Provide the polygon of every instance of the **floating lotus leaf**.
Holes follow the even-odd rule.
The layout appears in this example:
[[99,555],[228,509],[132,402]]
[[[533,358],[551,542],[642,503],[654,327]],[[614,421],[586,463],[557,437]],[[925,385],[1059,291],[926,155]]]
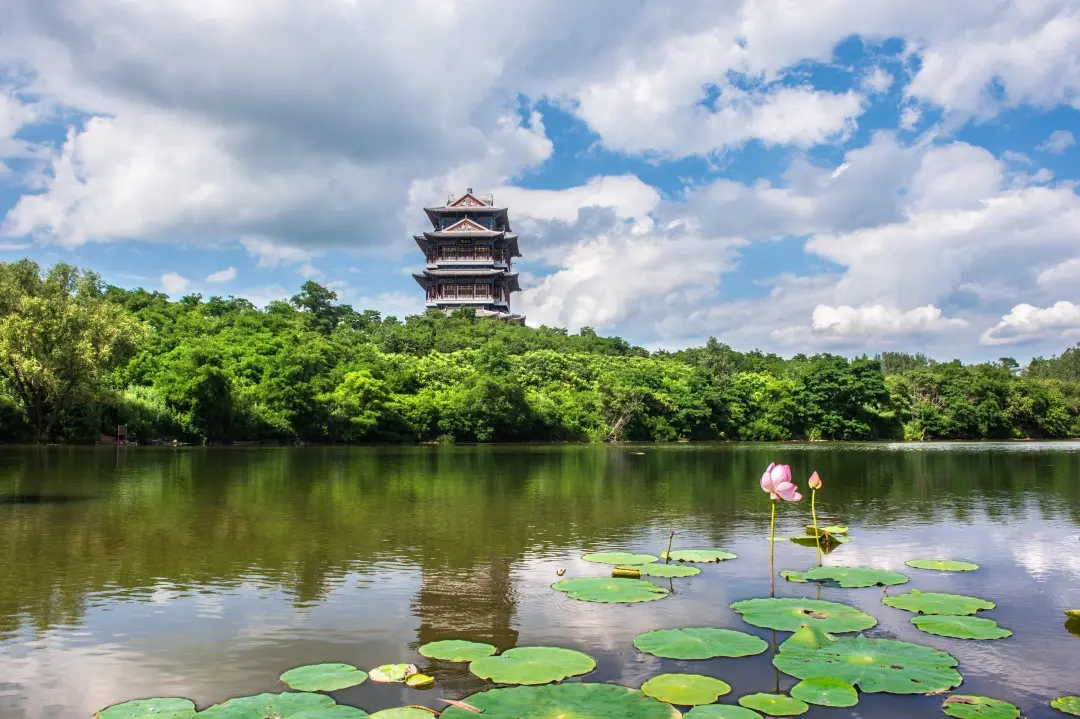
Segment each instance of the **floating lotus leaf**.
[[639,635],[633,639],[634,646],[641,651],[658,657],[685,660],[695,660],[719,657],[744,657],[760,654],[768,648],[767,642],[755,636],[734,630],[711,628],[684,628],[651,631]]
[[979,696],[954,695],[947,698],[942,705],[942,709],[945,714],[962,719],[1017,719],[1021,716],[1018,708],[1006,702],[990,698]]
[[737,558],[737,555],[717,549],[689,549],[685,550],[677,550],[669,553],[664,551],[661,556],[662,558],[680,562],[703,563],[716,563]]
[[528,717],[563,717],[570,719],[680,719],[681,713],[670,705],[643,695],[641,691],[613,684],[595,683],[570,683],[535,687],[498,688],[472,695],[463,701],[483,712],[479,715],[458,707],[449,707],[441,713],[440,719],[521,719]]
[[508,650],[499,656],[482,657],[472,662],[469,666],[470,671],[477,676],[502,684],[540,685],[562,680],[568,677],[588,673],[596,667],[595,659],[586,654],[573,650],[555,647],[519,647]]
[[368,719],[371,717],[367,712],[355,707],[343,705],[335,705],[333,706],[306,710],[289,716],[289,719]]
[[552,585],[555,590],[566,592],[570,598],[585,601],[608,603],[628,603],[649,601],[662,599],[668,595],[669,591],[653,583],[644,580],[603,577],[599,578],[578,578],[563,580]]
[[731,691],[731,686],[720,680],[702,675],[673,673],[659,675],[646,681],[641,688],[643,694],[671,704],[682,705],[691,705],[710,704]]
[[854,687],[850,684],[839,679],[824,677],[813,677],[800,681],[790,691],[791,696],[809,704],[832,707],[848,707],[855,706],[858,702],[858,696]]
[[811,625],[822,631],[836,633],[860,631],[877,625],[877,620],[853,607],[835,602],[801,598],[760,598],[740,601],[731,605],[732,609],[741,614],[746,622],[755,626],[783,631],[795,631],[804,625]]
[[742,697],[738,701],[742,706],[762,712],[770,717],[793,716],[805,713],[810,708],[806,703],[798,699],[783,695],[759,693]]
[[1069,715],[1080,716],[1080,697],[1076,696],[1064,696],[1056,698],[1049,703],[1051,707]]
[[893,571],[861,567],[831,566],[815,567],[804,573],[806,581],[816,582],[838,586],[844,588],[862,588],[874,586],[892,586],[909,582],[907,577]]
[[735,705],[717,704],[697,706],[684,715],[685,719],[762,719],[760,714],[750,709]]
[[835,637],[806,625],[781,645],[772,662],[780,671],[800,679],[827,677],[844,681],[859,688],[862,692],[884,692],[898,694],[913,694],[947,690],[959,685],[963,678],[954,668],[958,661],[948,653],[912,643],[885,639],[872,639],[861,635],[854,637]]
[[334,700],[325,694],[310,693],[284,692],[279,694],[265,693],[257,695],[230,699],[205,709],[197,715],[199,719],[263,719],[270,716],[292,719],[300,713],[320,709],[326,709],[335,705]]
[[789,538],[790,541],[800,546],[809,548],[818,547],[824,556],[830,554],[838,547],[851,541],[845,537],[837,535],[822,535],[819,539],[812,536],[802,536]]
[[928,570],[959,572],[973,571],[979,569],[978,565],[968,562],[952,560],[908,560],[905,565],[914,568]]
[[400,683],[405,681],[408,676],[417,673],[418,669],[414,664],[385,664],[370,670],[369,677],[372,681],[382,683]]
[[954,638],[982,640],[999,639],[1008,637],[1014,634],[1009,630],[1002,628],[993,620],[967,616],[929,615],[912,617],[911,621],[918,629],[930,634]]
[[805,525],[806,534],[812,537],[818,535],[847,535],[849,527],[837,525],[832,525],[816,528],[812,525]]
[[303,692],[334,691],[358,685],[367,680],[367,673],[351,665],[339,663],[327,663],[299,667],[286,671],[279,679],[292,689]]
[[642,576],[649,576],[661,578],[680,578],[694,576],[701,573],[700,568],[674,564],[653,563],[634,567],[620,567],[617,569],[635,569],[639,571]]
[[621,565],[641,565],[656,562],[658,558],[652,555],[644,554],[638,554],[623,552],[600,552],[583,555],[583,559],[590,562],[606,564]]
[[455,662],[468,662],[483,657],[492,655],[496,653],[496,647],[489,644],[462,640],[441,640],[422,645],[418,650],[421,655],[433,659]]
[[405,681],[407,686],[420,689],[429,688],[434,685],[435,681],[434,678],[428,675],[420,673],[416,673],[408,676]]
[[783,570],[778,574],[786,580],[790,582],[801,583],[806,583],[809,581],[806,577],[806,572],[793,570]]
[[979,611],[993,609],[997,605],[988,601],[973,597],[943,593],[923,593],[913,589],[910,593],[887,597],[882,600],[885,605],[906,611],[929,615],[972,615]]
[[193,719],[196,714],[194,703],[187,699],[181,698],[149,698],[135,700],[113,705],[94,714],[94,719],[141,719],[152,715],[156,719]]
[[1065,610],[1066,616],[1073,619],[1080,619],[1080,609],[1075,609],[1071,610]]
[[407,706],[381,710],[372,715],[370,719],[432,719],[432,717],[437,715],[437,712],[429,708],[416,706]]

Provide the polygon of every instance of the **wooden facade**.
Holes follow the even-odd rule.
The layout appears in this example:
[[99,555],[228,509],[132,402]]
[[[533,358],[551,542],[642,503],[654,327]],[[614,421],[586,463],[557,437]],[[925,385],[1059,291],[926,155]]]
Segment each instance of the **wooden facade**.
[[510,313],[511,294],[519,290],[518,277],[513,270],[513,258],[520,257],[517,235],[511,230],[506,207],[495,207],[493,198],[478,198],[470,188],[465,195],[450,198],[445,206],[424,208],[433,229],[413,237],[426,258],[424,272],[412,275],[424,289],[426,306],[449,312],[461,307],[472,307],[480,314],[523,323],[524,317]]

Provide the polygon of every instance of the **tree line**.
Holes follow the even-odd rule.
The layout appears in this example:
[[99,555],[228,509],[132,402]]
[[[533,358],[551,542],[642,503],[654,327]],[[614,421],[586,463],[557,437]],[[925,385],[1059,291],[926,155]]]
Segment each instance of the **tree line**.
[[338,303],[336,293],[310,280],[288,301],[273,301],[261,309],[244,299],[189,295],[174,301],[162,293],[106,285],[97,274],[60,263],[45,271],[29,259],[0,264],[0,440],[92,442],[125,423],[132,440],[228,443],[245,441],[359,443],[377,442],[893,440],[1059,438],[1080,436],[1080,344],[1050,359],[1036,358],[1024,368],[1008,357],[994,363],[939,362],[920,354],[890,352],[852,358],[829,354],[785,358],[757,351],[739,352],[711,337],[702,348],[651,352],[585,327],[575,334],[556,328],[509,325],[462,310],[448,317],[435,310],[402,320]]

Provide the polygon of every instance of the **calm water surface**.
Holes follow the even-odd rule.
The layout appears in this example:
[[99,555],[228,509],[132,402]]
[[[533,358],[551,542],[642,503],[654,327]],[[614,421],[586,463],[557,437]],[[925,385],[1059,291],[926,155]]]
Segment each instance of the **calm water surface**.
[[[739,628],[771,640],[771,632],[748,626],[727,606],[737,600],[768,595],[768,504],[756,481],[770,460],[786,461],[801,479],[817,468],[827,485],[820,497],[822,519],[850,525],[853,542],[828,555],[826,563],[892,568],[912,577],[908,588],[978,595],[999,605],[988,615],[1016,633],[1009,639],[981,642],[929,636],[909,625],[910,614],[881,605],[881,589],[821,589],[821,598],[850,603],[880,619],[873,633],[948,650],[960,660],[963,693],[985,694],[1016,703],[1030,719],[1058,715],[1045,704],[1059,694],[1080,694],[1080,639],[1065,628],[1063,609],[1080,607],[1080,444],[730,446],[183,449],[0,448],[0,718],[83,718],[112,703],[145,696],[187,696],[201,708],[229,697],[283,690],[278,674],[300,664],[340,661],[366,668],[389,662],[415,662],[439,681],[429,692],[367,683],[333,696],[369,711],[408,703],[442,708],[437,697],[460,698],[487,687],[459,665],[433,663],[416,654],[419,644],[445,638],[469,638],[499,645],[558,645],[586,651],[599,661],[589,679],[635,686],[656,673],[685,671],[721,677],[735,688],[723,703],[746,693],[790,688],[795,681],[772,670],[770,656],[682,663],[638,654],[630,642],[641,631],[682,626]],[[668,529],[677,530],[676,546],[721,547],[740,556],[673,584],[673,596],[633,606],[576,602],[549,588],[561,567],[568,577],[604,575],[605,568],[579,559],[594,550],[663,551]],[[865,695],[855,709],[811,709],[806,718],[940,716],[940,697]],[[979,572],[953,575],[907,569],[904,560],[932,556],[978,562]],[[815,551],[787,543],[777,545],[777,569],[810,567]],[[809,518],[809,504],[782,507],[781,532],[794,535]],[[777,580],[780,596],[816,596],[818,588]]]

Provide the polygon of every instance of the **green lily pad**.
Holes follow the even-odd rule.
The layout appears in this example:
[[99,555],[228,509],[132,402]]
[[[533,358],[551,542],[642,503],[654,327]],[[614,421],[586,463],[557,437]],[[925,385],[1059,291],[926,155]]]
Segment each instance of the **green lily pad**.
[[791,696],[809,704],[832,707],[848,707],[855,706],[858,702],[858,695],[853,685],[839,679],[824,677],[812,677],[803,680],[796,684],[790,691]]
[[423,656],[434,659],[455,662],[468,662],[483,657],[490,656],[496,653],[496,647],[490,644],[461,640],[441,640],[428,643],[419,647],[418,652]]
[[658,657],[685,660],[696,660],[720,657],[744,657],[760,654],[768,648],[767,642],[755,636],[734,630],[711,628],[682,628],[646,632],[635,637],[633,643],[638,650]]
[[571,676],[585,674],[593,670],[597,663],[588,654],[564,648],[535,646],[537,647],[521,647],[510,649],[498,656],[482,657],[472,662],[469,666],[470,671],[477,676],[501,684],[539,685],[559,681]]
[[762,719],[761,715],[757,712],[740,706],[723,704],[713,704],[694,707],[689,712],[684,715],[684,719]]
[[667,596],[669,591],[653,583],[644,580],[606,577],[598,578],[578,578],[563,580],[552,585],[553,589],[565,592],[570,598],[585,601],[608,603],[629,603],[659,600]]
[[742,697],[738,701],[742,706],[762,712],[768,716],[772,717],[801,715],[810,708],[805,702],[785,695],[759,693]]
[[689,549],[685,550],[677,550],[670,553],[664,552],[661,555],[662,558],[680,562],[703,563],[716,563],[737,558],[737,555],[717,549]]
[[978,565],[968,562],[952,560],[908,560],[905,565],[914,568],[928,570],[959,572],[973,571],[979,569]]
[[1065,696],[1056,698],[1049,703],[1051,707],[1064,713],[1076,716],[1080,716],[1080,697],[1076,696]]
[[945,714],[960,719],[1017,719],[1021,716],[1019,709],[1015,706],[1006,702],[981,696],[955,695],[947,698],[942,705],[942,709]]
[[278,694],[266,693],[257,695],[230,699],[207,708],[198,714],[198,719],[264,719],[269,716],[278,716],[284,719],[291,719],[302,712],[328,708],[335,705],[334,700],[325,694],[311,693],[286,692]]
[[370,715],[365,711],[355,707],[344,705],[334,705],[334,706],[305,710],[289,716],[289,719],[370,719]]
[[619,567],[619,569],[635,569],[639,571],[642,576],[649,576],[661,578],[681,578],[693,576],[701,573],[700,568],[674,564],[652,563],[646,565]]
[[702,675],[671,673],[656,676],[645,682],[641,688],[643,694],[671,704],[682,705],[691,705],[710,704],[731,691],[731,686],[720,680]]
[[328,663],[297,667],[287,671],[280,676],[280,680],[292,689],[303,692],[335,691],[362,684],[367,678],[367,673],[351,665],[339,663]]
[[381,710],[372,715],[370,719],[431,719],[438,714],[436,711],[424,707],[412,706],[398,707]]
[[913,589],[910,593],[886,597],[882,601],[885,605],[906,611],[929,615],[972,615],[979,611],[994,609],[996,604],[988,601],[973,597],[943,593],[923,593]]
[[113,705],[94,714],[94,719],[141,719],[152,715],[156,719],[190,719],[196,716],[194,703],[187,699],[181,698],[149,698],[129,701]]
[[423,689],[429,688],[433,686],[435,682],[434,678],[428,675],[420,673],[408,675],[405,681],[406,685],[412,688]]
[[805,571],[787,570],[783,570],[779,573],[781,577],[790,582],[801,583],[806,583],[810,580],[807,579]]
[[658,558],[652,555],[644,554],[638,554],[623,552],[603,552],[599,553],[592,553],[584,555],[583,559],[590,562],[606,564],[621,565],[641,565],[656,562]]
[[964,639],[985,640],[1006,638],[1012,635],[1012,631],[1002,628],[993,620],[968,616],[929,615],[913,617],[910,621],[919,629],[933,635]]
[[838,586],[844,588],[862,588],[874,586],[892,586],[909,582],[907,577],[893,571],[861,567],[831,566],[825,567],[815,567],[805,572],[805,579],[811,582],[816,582]]
[[854,637],[835,637],[806,625],[781,644],[772,662],[780,671],[800,679],[827,677],[841,680],[858,687],[861,691],[875,693],[913,694],[947,690],[959,685],[963,678],[954,668],[958,661],[950,654],[917,644],[887,639],[872,639],[861,635]]
[[851,541],[849,539],[840,535],[822,535],[819,539],[812,536],[804,536],[790,537],[789,541],[800,546],[810,548],[819,547],[822,553],[826,555],[831,554],[836,548]]
[[409,675],[417,673],[417,669],[416,665],[399,663],[400,664],[389,664],[381,665],[369,671],[369,677],[372,681],[382,683],[403,683]]
[[805,525],[806,535],[812,537],[822,535],[846,535],[848,532],[848,527],[836,525],[832,525],[816,528],[812,525]]
[[878,623],[875,618],[847,605],[828,601],[800,598],[759,598],[736,602],[730,607],[743,616],[744,621],[755,626],[783,631],[795,631],[804,625],[811,625],[822,631],[836,633],[859,631],[873,627]]
[[568,683],[531,687],[499,688],[471,695],[464,702],[482,711],[480,715],[452,705],[441,713],[440,719],[519,719],[527,717],[561,717],[580,719],[680,719],[681,713],[670,705],[653,698],[643,695],[641,691],[613,684],[597,683]]

